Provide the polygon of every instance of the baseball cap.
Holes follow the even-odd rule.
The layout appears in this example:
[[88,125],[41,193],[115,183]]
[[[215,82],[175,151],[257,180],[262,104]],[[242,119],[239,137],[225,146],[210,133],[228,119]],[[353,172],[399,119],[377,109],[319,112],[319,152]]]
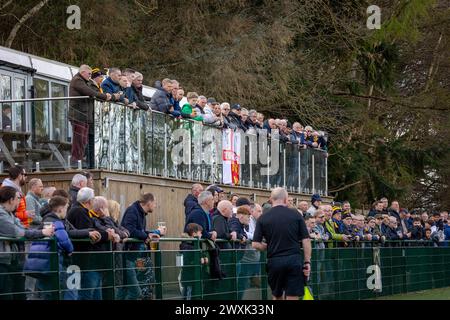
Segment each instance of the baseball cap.
[[231,109],[241,110],[241,106],[238,104],[234,104]]
[[240,198],[238,198],[236,202],[236,207],[239,207],[245,205],[250,205],[252,204],[248,198],[242,197]]

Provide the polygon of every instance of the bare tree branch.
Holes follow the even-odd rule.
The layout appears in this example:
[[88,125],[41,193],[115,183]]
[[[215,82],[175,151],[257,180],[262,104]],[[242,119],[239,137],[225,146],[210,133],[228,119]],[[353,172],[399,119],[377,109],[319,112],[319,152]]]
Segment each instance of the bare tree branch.
[[333,190],[329,190],[330,193],[333,193],[338,192],[344,190],[345,190],[354,186],[363,182],[364,181],[358,180],[360,181],[355,182],[339,188]]
[[5,2],[7,3],[2,4],[0,8],[0,10],[2,10],[6,7],[12,3],[12,0],[8,0],[8,1]]
[[13,28],[10,33],[6,41],[5,46],[10,48],[17,34],[17,33],[22,26],[28,19],[32,17],[45,5],[50,1],[48,0],[42,0],[32,8],[29,12],[25,14]]

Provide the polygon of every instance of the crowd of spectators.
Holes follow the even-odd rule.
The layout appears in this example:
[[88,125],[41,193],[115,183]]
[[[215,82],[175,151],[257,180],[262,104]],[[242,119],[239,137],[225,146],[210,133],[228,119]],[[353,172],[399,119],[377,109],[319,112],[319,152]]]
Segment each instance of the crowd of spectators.
[[[148,289],[154,280],[151,272],[138,282],[139,269],[147,265],[146,270],[152,270],[152,262],[144,259],[139,253],[150,249],[152,244],[167,233],[166,227],[161,225],[151,230],[147,229],[146,216],[152,213],[156,206],[156,200],[151,193],[143,194],[122,213],[118,202],[95,195],[93,176],[88,172],[81,172],[73,177],[69,191],[45,185],[36,177],[27,182],[27,173],[21,166],[9,168],[9,177],[2,182],[0,189],[0,237],[34,240],[51,236],[55,237],[59,254],[60,286],[65,289],[67,281],[67,267],[72,264],[78,265],[82,270],[79,288],[68,288],[63,291],[63,299],[95,300],[104,298],[133,299],[151,298],[152,294]],[[388,199],[383,198],[375,202],[371,211],[366,215],[354,213],[348,201],[323,204],[320,195],[314,194],[310,202],[300,201],[296,204],[293,197],[287,198],[286,205],[304,218],[311,239],[315,240],[316,248],[349,247],[367,243],[380,245],[409,240],[421,240],[424,245],[439,246],[448,244],[445,240],[450,240],[450,225],[447,211],[428,213],[408,210],[400,207],[399,202],[394,200],[389,204]],[[220,270],[219,249],[245,249],[236,258],[237,277],[244,279],[239,282],[239,299],[252,282],[258,282],[260,271],[260,254],[250,247],[258,218],[272,207],[271,200],[259,204],[246,197],[233,193],[226,193],[219,185],[211,185],[205,188],[200,184],[194,184],[184,203],[185,229],[174,232],[178,235],[183,231],[185,239],[179,249],[187,252],[194,247],[190,239],[197,237],[207,240],[209,257],[202,256],[200,264],[210,263],[210,277],[221,279],[226,275]],[[54,299],[55,291],[50,288],[54,283],[47,277],[38,276],[49,272],[50,248],[45,242],[34,242],[25,246],[20,242],[0,240],[0,252],[9,254],[0,255],[0,299],[16,298],[21,299]],[[112,298],[103,287],[112,285],[105,279],[103,260],[94,258],[89,252],[106,252],[111,250],[130,253],[116,255],[115,262],[122,274],[115,277],[117,290]],[[190,299],[192,272],[183,267],[180,277],[184,299]],[[28,252],[25,262],[12,253]],[[21,190],[27,183],[29,192],[25,195]],[[193,256],[183,252],[187,260],[191,261]],[[91,241],[76,241],[76,239],[86,239]]]
[[[186,119],[201,122],[206,125],[226,129],[241,130],[248,133],[259,134],[263,131],[273,137],[276,130],[279,140],[288,143],[296,144],[303,148],[313,148],[327,151],[327,138],[325,132],[315,130],[310,126],[304,126],[297,122],[292,123],[285,119],[266,118],[263,114],[254,109],[247,109],[238,104],[231,104],[227,102],[219,102],[213,97],[208,98],[195,92],[186,92],[177,80],[165,78],[161,81],[156,81],[154,86],[156,90],[149,101],[144,96],[142,92],[143,75],[132,69],[109,68],[108,75],[97,67],[91,70],[89,66],[84,65],[80,67],[80,73],[73,78],[78,82],[72,81],[71,87],[78,88],[87,86],[90,90],[71,90],[71,96],[79,96],[86,95],[113,102],[122,103],[130,107],[137,109],[157,111],[178,119]],[[93,112],[82,106],[75,114],[80,113]],[[79,147],[73,155],[74,160],[80,158]],[[72,101],[73,109],[77,109],[78,101]],[[80,125],[77,117],[75,124]],[[83,135],[83,130],[78,134]]]
[[[415,210],[411,212],[405,208],[401,208],[397,200],[392,200],[390,206],[387,198],[384,197],[372,204],[372,208],[367,215],[353,213],[349,201],[335,202],[331,204],[322,204],[322,200],[319,195],[313,195],[311,200],[312,206],[305,212],[306,204],[299,204],[299,211],[303,213],[311,238],[321,241],[327,241],[332,240],[341,241],[340,246],[353,246],[355,241],[371,241],[382,242],[389,241],[424,240],[426,245],[440,246],[448,244],[443,240],[450,240],[450,225],[447,211],[434,212],[429,216],[428,212]],[[336,245],[330,242],[329,246]]]

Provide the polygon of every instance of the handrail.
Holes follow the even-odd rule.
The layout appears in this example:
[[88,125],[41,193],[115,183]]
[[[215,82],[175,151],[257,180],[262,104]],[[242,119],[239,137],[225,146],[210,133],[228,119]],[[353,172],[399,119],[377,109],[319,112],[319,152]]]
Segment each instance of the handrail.
[[56,97],[38,98],[18,99],[4,100],[0,100],[0,104],[10,103],[25,102],[44,101],[49,101],[68,100],[72,100],[83,99],[92,98],[88,96],[69,96],[67,97]]
[[[352,240],[325,240],[327,241],[321,240],[311,239],[311,243],[436,243],[436,241],[432,240],[423,239],[417,240],[386,240],[382,242],[378,240],[358,240],[360,241]],[[187,241],[194,241],[205,242],[209,239],[204,239],[185,237],[162,237],[157,241],[162,242]],[[56,239],[53,237],[48,237],[37,239],[28,239],[24,237],[18,238],[0,237],[0,241],[14,241],[18,242],[25,241],[51,241]],[[239,239],[235,240],[217,239],[213,242],[224,243],[241,243]],[[121,243],[139,243],[145,241],[134,238],[125,238],[127,239]],[[71,241],[76,242],[90,242],[90,238],[71,238]],[[444,240],[442,241],[438,241],[437,243],[450,243],[450,240]],[[247,244],[253,242],[250,240],[246,240],[245,243]]]

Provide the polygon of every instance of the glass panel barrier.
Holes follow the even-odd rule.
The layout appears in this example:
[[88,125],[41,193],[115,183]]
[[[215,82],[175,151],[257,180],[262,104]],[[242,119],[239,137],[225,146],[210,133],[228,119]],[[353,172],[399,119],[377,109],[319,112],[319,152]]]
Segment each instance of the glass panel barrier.
[[[93,166],[98,168],[198,181],[206,183],[221,183],[223,178],[222,150],[223,131],[215,127],[203,125],[201,122],[188,119],[175,119],[165,114],[132,109],[120,104],[97,101],[94,104],[94,144],[95,160]],[[299,149],[297,145],[280,143],[277,136],[267,137],[264,130],[240,134],[240,186],[271,189],[276,186],[285,186],[289,192],[300,191],[304,193],[312,193],[313,186],[322,195],[326,195],[326,153],[320,150],[306,149]],[[29,158],[30,162],[42,160],[41,169],[62,169],[71,154],[71,144],[63,141],[69,135],[68,126],[63,128],[67,114],[68,100],[32,101],[35,122],[33,126],[34,156]],[[47,81],[36,79],[36,91],[43,95],[50,88]],[[51,88],[53,96],[62,95],[66,87],[53,84]],[[3,112],[2,119],[6,123],[7,113]],[[88,164],[83,161],[82,168],[88,168]],[[30,134],[23,136],[24,141],[30,138]],[[75,167],[79,165],[72,161],[70,166]],[[50,148],[49,144],[54,144],[56,151]],[[48,139],[51,133],[56,141]],[[17,158],[17,163],[23,163],[23,159]],[[315,159],[313,168],[312,157],[313,153]],[[50,106],[55,109],[47,113]],[[2,102],[3,108],[9,104]]]
[[141,132],[140,136],[141,142],[141,172],[145,174],[153,174],[152,170],[153,166],[153,114],[150,112],[140,112]]
[[152,121],[153,129],[153,142],[152,147],[153,161],[152,159],[153,165],[153,175],[162,176],[166,175],[164,174],[165,157],[165,114],[159,113],[154,111],[152,117],[153,123]]
[[312,150],[308,148],[300,151],[300,169],[301,191],[302,193],[311,194],[312,190]]
[[139,155],[140,145],[139,137],[140,131],[140,121],[139,123],[140,116],[139,111],[129,107],[125,107],[126,112],[125,129],[125,144],[125,171],[138,173],[139,169],[139,163],[140,159]]
[[111,105],[109,114],[110,114],[109,120],[111,125],[110,146],[109,145],[111,157],[110,160],[110,164],[111,170],[124,171],[125,167],[125,119],[125,113],[126,109],[121,105],[112,103]]

